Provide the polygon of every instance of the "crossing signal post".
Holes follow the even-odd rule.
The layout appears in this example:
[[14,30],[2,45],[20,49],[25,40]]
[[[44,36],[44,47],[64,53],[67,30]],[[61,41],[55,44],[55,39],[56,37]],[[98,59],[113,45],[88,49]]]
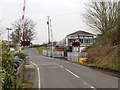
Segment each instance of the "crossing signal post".
[[71,41],[71,46],[72,48],[75,47],[73,48],[77,47],[78,49],[78,63],[79,61],[79,53],[81,45],[81,42],[79,41]]

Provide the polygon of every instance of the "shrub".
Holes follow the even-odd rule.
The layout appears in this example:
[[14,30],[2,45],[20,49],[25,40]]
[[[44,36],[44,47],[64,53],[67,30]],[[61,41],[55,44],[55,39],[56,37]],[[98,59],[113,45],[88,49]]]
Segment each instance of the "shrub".
[[22,59],[24,59],[22,60],[26,59],[26,55],[23,53],[16,53],[15,56],[17,56]]
[[9,88],[14,88],[15,84],[15,77],[16,75],[14,69],[15,71],[14,66],[14,64],[11,60],[15,57],[11,54],[10,49],[9,50],[3,42],[2,47],[2,52],[3,50],[2,55],[2,90],[7,90]]

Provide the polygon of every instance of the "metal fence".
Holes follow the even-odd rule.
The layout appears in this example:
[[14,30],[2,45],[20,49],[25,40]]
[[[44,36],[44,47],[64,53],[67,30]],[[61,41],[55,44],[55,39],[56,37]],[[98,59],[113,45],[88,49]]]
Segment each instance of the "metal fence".
[[[86,58],[88,53],[86,52],[81,52],[83,53],[79,52],[80,53],[76,52],[68,52],[67,55],[67,60],[75,62],[79,62],[79,58]],[[53,52],[50,50],[43,50],[42,53],[45,57],[46,56],[51,57],[51,56],[56,58],[60,57],[64,57],[64,52],[62,51],[53,51]]]
[[77,53],[79,52],[68,52],[67,54],[67,58],[69,61],[78,62],[79,62],[79,58],[86,58],[88,53],[86,52],[79,53],[81,52]]
[[64,57],[64,52],[62,51],[53,51],[52,56],[55,57]]
[[50,56],[55,57],[57,58],[58,57],[64,57],[64,52],[62,51],[55,51],[47,50],[43,50],[42,53],[44,56],[52,57]]
[[52,56],[52,51],[50,50],[45,51],[47,52],[47,56],[50,57]]
[[42,55],[47,56],[48,54],[47,50],[42,50]]

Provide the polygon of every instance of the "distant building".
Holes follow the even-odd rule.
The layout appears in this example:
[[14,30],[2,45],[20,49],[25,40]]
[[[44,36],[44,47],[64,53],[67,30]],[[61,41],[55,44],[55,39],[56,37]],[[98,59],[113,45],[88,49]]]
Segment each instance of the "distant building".
[[94,44],[94,39],[96,35],[91,33],[87,33],[89,32],[79,30],[79,31],[73,33],[66,36],[65,41],[65,46],[67,47],[67,51],[69,48],[69,51],[78,51],[78,50],[77,46],[76,48],[71,48],[71,41],[80,41],[81,42],[81,46],[80,51],[86,47]]

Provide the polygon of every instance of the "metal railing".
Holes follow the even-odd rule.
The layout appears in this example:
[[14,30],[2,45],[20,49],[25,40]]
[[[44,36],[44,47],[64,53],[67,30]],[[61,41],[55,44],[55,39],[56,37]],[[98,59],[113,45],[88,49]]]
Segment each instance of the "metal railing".
[[62,51],[53,51],[52,56],[55,57],[64,57],[64,52]]
[[69,61],[78,62],[79,62],[79,58],[86,58],[88,53],[86,52],[81,52],[83,53],[79,52],[80,53],[76,52],[68,52],[67,54],[67,58]]
[[[67,55],[67,60],[75,62],[79,62],[79,59],[82,58],[86,58],[88,53],[86,52],[81,52],[83,53],[79,52],[80,53],[76,52],[68,52]],[[42,53],[45,57],[46,56],[51,57],[51,56],[56,58],[63,57],[64,57],[64,52],[62,51],[53,51],[53,52],[50,50],[43,50]]]
[[52,55],[52,51],[51,50],[47,50],[46,52],[48,57],[51,57]]
[[50,57],[57,57],[55,58],[60,57],[64,57],[64,52],[62,51],[56,51],[46,50],[42,50],[42,55]]
[[47,50],[42,50],[42,55],[47,56],[48,54]]

